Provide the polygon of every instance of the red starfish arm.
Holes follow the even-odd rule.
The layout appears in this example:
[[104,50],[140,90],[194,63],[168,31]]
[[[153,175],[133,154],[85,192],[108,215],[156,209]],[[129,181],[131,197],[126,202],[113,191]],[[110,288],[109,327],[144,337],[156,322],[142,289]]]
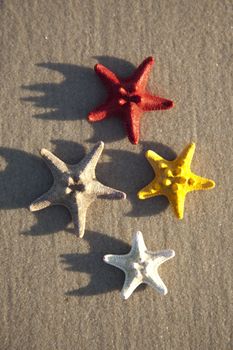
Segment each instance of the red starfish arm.
[[109,99],[103,104],[96,108],[91,112],[90,112],[88,116],[88,120],[92,122],[100,121],[108,117],[111,113],[115,113],[119,108],[119,106],[118,101],[116,101],[113,99]]
[[136,86],[136,88],[143,90],[146,86],[148,81],[149,75],[150,72],[154,63],[154,61],[153,57],[148,57],[143,61],[135,71],[131,77],[131,78],[133,82]]
[[174,105],[173,101],[157,96],[155,96],[151,95],[147,93],[142,96],[141,104],[141,108],[145,111],[160,110],[164,110],[172,108]]
[[95,67],[95,71],[106,87],[112,89],[112,87],[114,87],[119,86],[120,82],[116,75],[114,73],[104,66],[100,64],[96,64]]
[[138,144],[139,140],[140,132],[140,117],[142,112],[141,111],[136,104],[132,103],[131,103],[126,107],[124,121],[125,126],[128,136],[129,139],[132,144]]

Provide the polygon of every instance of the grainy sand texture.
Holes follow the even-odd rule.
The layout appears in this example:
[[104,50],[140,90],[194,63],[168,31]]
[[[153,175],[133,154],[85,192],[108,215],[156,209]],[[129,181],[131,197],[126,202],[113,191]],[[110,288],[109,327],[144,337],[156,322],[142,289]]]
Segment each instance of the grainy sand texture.
[[[232,71],[233,5],[231,0],[143,0],[65,0],[0,0],[0,7],[0,260],[0,350],[68,350],[72,349],[123,350],[233,350],[232,252],[233,246],[232,213],[233,166]],[[46,148],[68,163],[77,163],[98,140],[105,141],[105,149],[96,170],[98,179],[106,185],[126,192],[128,196],[126,201],[98,201],[89,208],[84,239],[74,237],[68,211],[63,207],[52,207],[33,214],[27,209],[31,202],[48,190],[52,183],[52,175],[39,155],[39,148]],[[145,113],[141,121],[141,140],[138,146],[130,144],[119,119],[113,118],[94,124],[87,122],[87,114],[106,98],[106,90],[92,69],[98,61],[123,77],[129,75],[144,58],[152,55],[156,61],[149,79],[149,88],[154,93],[174,101],[175,107],[167,111],[156,111]],[[153,179],[153,171],[143,154],[150,149],[171,160],[191,141],[197,143],[191,170],[200,175],[216,181],[216,189],[187,194],[184,219],[176,219],[166,198],[157,197],[140,202],[135,193]],[[147,246],[151,251],[174,249],[176,257],[160,267],[159,274],[168,288],[168,295],[162,296],[149,287],[138,288],[127,301],[121,301],[120,292],[124,279],[123,272],[102,262],[104,254],[123,254],[129,251],[133,234],[138,230],[142,231]]]

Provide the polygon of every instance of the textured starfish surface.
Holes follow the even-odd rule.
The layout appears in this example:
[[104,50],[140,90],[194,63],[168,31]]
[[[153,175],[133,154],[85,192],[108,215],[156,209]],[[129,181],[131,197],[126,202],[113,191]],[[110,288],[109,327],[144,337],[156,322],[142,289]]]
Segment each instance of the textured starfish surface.
[[100,156],[104,147],[104,142],[98,142],[94,147],[91,152],[86,155],[78,164],[73,165],[67,164],[45,149],[41,149],[41,154],[51,171],[54,178],[54,182],[50,190],[33,202],[30,206],[30,211],[35,211],[43,209],[52,205],[62,205],[68,208],[73,219],[75,232],[78,236],[83,237],[85,229],[86,215],[87,209],[94,200],[103,198],[104,199],[122,199],[126,198],[125,193],[108,187],[97,181],[95,174],[95,169]]
[[153,181],[148,185],[138,192],[139,199],[145,199],[160,195],[166,196],[173,208],[176,215],[179,219],[183,219],[185,198],[187,193],[193,191],[210,189],[215,187],[215,182],[211,180],[201,177],[193,173],[190,168],[195,149],[195,144],[193,143],[185,148],[182,152],[175,160],[171,161],[166,160],[151,150],[146,151],[146,157],[151,165],[156,175]]
[[142,233],[139,230],[133,237],[132,245],[131,249],[129,253],[124,255],[104,255],[104,261],[109,264],[114,266],[124,271],[125,275],[125,281],[121,293],[122,299],[128,299],[133,292],[140,284],[144,283],[149,285],[163,295],[167,294],[167,289],[165,285],[161,279],[158,273],[158,269],[161,264],[175,256],[175,252],[172,250],[165,250],[156,252],[152,252],[148,251],[145,245]]
[[173,107],[173,102],[161,97],[152,95],[146,88],[147,83],[151,69],[154,63],[153,57],[148,57],[143,61],[130,77],[126,78],[120,78],[103,65],[99,64],[95,65],[95,71],[104,84],[108,91],[108,97],[104,104],[101,105],[91,112],[88,116],[89,121],[94,122],[102,120],[107,118],[113,114],[122,118],[124,122],[128,137],[131,143],[136,144],[139,142],[140,125],[140,118],[143,112],[155,110],[164,110]]

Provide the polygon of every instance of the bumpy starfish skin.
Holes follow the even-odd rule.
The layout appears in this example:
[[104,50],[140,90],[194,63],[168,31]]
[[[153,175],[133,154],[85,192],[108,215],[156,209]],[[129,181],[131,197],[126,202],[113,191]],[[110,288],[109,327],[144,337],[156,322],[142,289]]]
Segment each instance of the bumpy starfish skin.
[[88,208],[93,201],[100,198],[109,199],[122,199],[126,198],[125,193],[106,186],[97,181],[95,174],[95,169],[100,156],[104,147],[104,142],[98,142],[94,147],[91,152],[86,155],[78,164],[73,165],[67,164],[45,149],[41,149],[41,154],[51,171],[54,178],[54,182],[50,190],[33,202],[30,206],[30,211],[37,211],[53,205],[62,205],[68,208],[71,214],[74,224],[75,231],[79,237],[83,237],[85,231],[86,213]]
[[149,285],[163,295],[167,294],[167,289],[165,285],[161,279],[158,273],[158,268],[161,264],[175,256],[175,252],[172,250],[165,250],[157,252],[152,252],[148,251],[145,245],[142,233],[139,231],[134,235],[131,249],[129,253],[124,255],[104,255],[104,261],[109,264],[114,266],[122,270],[125,274],[125,281],[121,293],[122,299],[128,299],[133,292],[140,284],[144,283]]
[[147,57],[142,63],[134,72],[130,77],[124,79],[118,77],[106,67],[100,64],[95,65],[95,71],[104,84],[108,91],[108,97],[104,104],[101,105],[90,113],[88,116],[89,121],[94,122],[102,120],[113,114],[118,115],[123,119],[130,142],[136,145],[139,141],[140,125],[140,119],[143,112],[155,110],[164,110],[173,107],[173,102],[169,100],[153,95],[146,90],[147,83],[151,69],[154,63],[153,57]]
[[190,168],[195,149],[195,144],[193,143],[186,147],[180,155],[173,161],[168,161],[149,149],[146,153],[146,157],[151,165],[156,175],[153,181],[148,185],[138,192],[139,199],[145,199],[160,195],[166,196],[173,208],[176,215],[179,219],[183,219],[184,209],[184,205],[186,194],[189,192],[197,190],[203,190],[210,189],[215,187],[215,182],[211,180],[201,177],[193,173]]

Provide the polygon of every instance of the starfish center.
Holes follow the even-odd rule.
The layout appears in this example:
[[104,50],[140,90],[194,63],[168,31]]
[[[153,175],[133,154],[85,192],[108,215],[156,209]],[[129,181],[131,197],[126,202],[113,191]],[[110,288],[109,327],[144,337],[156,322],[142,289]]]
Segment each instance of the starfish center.
[[133,93],[135,92],[132,93],[128,91],[122,87],[120,87],[118,93],[119,91],[119,97],[118,101],[120,105],[124,105],[130,103],[135,103],[137,104],[141,102],[141,96],[137,94]]
[[73,193],[74,192],[76,191],[83,192],[85,190],[85,186],[82,184],[73,184],[75,185],[70,185],[69,187]]
[[70,189],[71,193],[76,192],[74,191],[83,192],[85,191],[85,185],[79,180],[81,179],[78,179],[74,178],[71,184],[69,184],[68,188]]
[[165,189],[171,188],[172,192],[176,192],[180,189],[183,188],[183,189],[187,186],[191,187],[195,184],[195,180],[191,177],[186,175],[183,171],[182,166],[170,167],[166,163],[162,161],[159,165],[159,166],[161,170],[160,178],[158,179],[161,186]]
[[148,263],[149,262],[140,260],[139,262],[133,262],[132,264],[132,268],[136,271],[138,275],[147,275],[148,273]]

